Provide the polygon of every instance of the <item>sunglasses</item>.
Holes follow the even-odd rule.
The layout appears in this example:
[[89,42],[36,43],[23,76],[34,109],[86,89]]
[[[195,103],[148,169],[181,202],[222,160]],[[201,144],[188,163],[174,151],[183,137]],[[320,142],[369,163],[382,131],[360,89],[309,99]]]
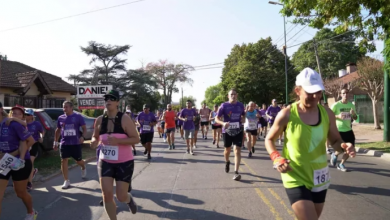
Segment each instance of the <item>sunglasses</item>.
[[118,100],[114,97],[105,97],[104,101],[105,100],[106,101],[110,100],[111,101],[116,101]]

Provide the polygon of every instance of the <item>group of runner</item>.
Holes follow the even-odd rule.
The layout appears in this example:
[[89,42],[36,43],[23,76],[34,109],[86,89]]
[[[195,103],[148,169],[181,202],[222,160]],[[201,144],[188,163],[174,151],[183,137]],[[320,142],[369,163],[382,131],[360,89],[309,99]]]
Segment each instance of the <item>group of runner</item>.
[[[97,149],[97,168],[103,197],[102,204],[110,220],[116,220],[116,206],[114,198],[114,180],[117,200],[127,205],[134,215],[137,211],[137,206],[131,193],[131,181],[134,169],[135,144],[140,142],[145,149],[144,154],[150,160],[154,133],[154,126],[159,125],[160,137],[166,134],[169,150],[176,149],[174,136],[176,128],[180,128],[181,135],[186,141],[186,153],[194,155],[196,144],[197,131],[201,128],[202,138],[207,139],[209,125],[210,121],[213,132],[213,144],[219,147],[221,133],[224,145],[225,172],[230,173],[230,153],[234,148],[234,180],[240,180],[239,168],[241,160],[241,151],[246,135],[249,158],[255,151],[256,138],[265,137],[265,146],[273,162],[273,167],[281,173],[283,184],[293,209],[298,219],[318,219],[322,211],[330,179],[325,146],[330,146],[334,149],[329,162],[340,170],[346,171],[344,163],[350,156],[355,157],[354,143],[355,139],[351,126],[351,120],[357,117],[354,105],[347,101],[347,90],[341,90],[342,100],[336,103],[330,108],[319,104],[324,88],[321,76],[312,69],[306,68],[297,77],[294,91],[298,100],[289,106],[278,106],[276,99],[272,100],[272,105],[267,108],[264,104],[260,107],[251,101],[246,107],[238,99],[237,90],[231,89],[228,93],[228,101],[219,106],[215,105],[213,110],[208,109],[204,102],[199,112],[194,108],[191,100],[186,100],[186,107],[176,114],[169,103],[165,112],[155,115],[147,104],[143,105],[143,110],[135,117],[128,106],[126,113],[118,111],[120,98],[118,90],[110,90],[104,97],[107,111],[96,119],[91,147]],[[45,133],[41,126],[33,121],[34,111],[18,106],[12,108],[10,118],[4,111],[0,102],[0,157],[0,200],[2,200],[9,178],[13,180],[15,192],[25,205],[27,210],[26,220],[35,220],[38,214],[33,208],[31,195],[27,192],[32,186],[32,176],[38,171],[33,168],[33,161],[37,154],[39,145]],[[84,141],[86,130],[84,119],[81,115],[73,112],[73,102],[63,102],[64,115],[58,117],[53,149],[60,149],[61,167],[64,180],[63,189],[70,188],[70,181],[68,177],[68,159],[72,157],[81,168],[81,177],[85,178],[87,174],[86,166],[82,156],[81,145]],[[278,141],[280,145],[284,134],[283,152],[279,153],[274,142]],[[338,154],[344,154],[341,162],[337,164]],[[267,127],[271,128],[267,135]]]

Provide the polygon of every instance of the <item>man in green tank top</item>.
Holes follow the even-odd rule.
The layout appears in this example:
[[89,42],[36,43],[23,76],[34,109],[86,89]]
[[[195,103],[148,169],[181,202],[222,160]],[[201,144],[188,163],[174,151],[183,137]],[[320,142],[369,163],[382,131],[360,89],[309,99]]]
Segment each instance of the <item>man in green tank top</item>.
[[[331,108],[334,113],[336,117],[336,125],[341,137],[344,140],[342,141],[351,143],[355,146],[355,136],[351,124],[351,119],[356,120],[357,118],[355,106],[347,100],[348,89],[341,89],[341,95],[342,99],[339,101],[333,104]],[[345,172],[347,171],[344,164],[349,157],[345,152],[340,163],[337,164],[338,154],[337,152],[334,153],[332,153],[330,161],[331,165],[334,166],[336,165],[338,170]]]

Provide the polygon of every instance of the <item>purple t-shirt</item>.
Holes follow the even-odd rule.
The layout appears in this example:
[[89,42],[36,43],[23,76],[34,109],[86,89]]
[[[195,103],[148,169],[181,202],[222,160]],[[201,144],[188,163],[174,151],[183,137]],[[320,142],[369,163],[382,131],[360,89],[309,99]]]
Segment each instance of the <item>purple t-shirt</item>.
[[151,112],[150,111],[147,115],[145,112],[140,112],[142,113],[139,113],[136,120],[138,121],[141,126],[140,131],[141,135],[143,133],[153,133],[154,131],[154,126],[151,126],[150,123],[155,122],[156,122],[156,118],[155,115]]
[[[177,121],[177,125],[182,126],[183,125],[183,121],[178,119]],[[180,112],[178,112],[177,115],[178,118],[180,116]]]
[[28,124],[27,125],[27,129],[34,139],[37,142],[40,137],[40,133],[43,133],[43,128],[40,122],[36,121],[34,121]]
[[[4,153],[9,153],[14,151],[18,149],[20,144],[20,141],[24,141],[30,137],[31,135],[24,126],[18,123],[13,121],[13,123],[12,121],[8,127],[3,121],[1,124],[0,145],[0,151]],[[30,156],[29,151],[27,151],[24,159],[30,159]]]
[[57,121],[57,128],[61,129],[61,145],[78,145],[80,144],[79,140],[80,136],[80,127],[85,125],[85,123],[84,119],[80,114],[74,113],[68,116],[66,114],[59,116],[58,120]]
[[275,118],[281,109],[279,106],[273,107],[275,106],[269,106],[266,112],[266,114],[269,114],[267,115],[274,117],[271,119],[270,117],[268,121],[270,124],[274,124],[273,123],[275,119]]
[[183,130],[194,130],[195,128],[194,120],[196,115],[196,111],[195,109],[191,109],[185,108],[180,113],[180,117],[183,118],[187,118],[187,121],[183,121]]
[[241,132],[241,116],[245,116],[245,109],[244,105],[240,102],[236,102],[235,104],[229,103],[231,102],[224,102],[220,107],[217,114],[218,118],[223,116],[223,121],[225,122],[229,122],[229,126],[226,130],[223,126],[223,133],[226,133],[232,136],[234,136]]

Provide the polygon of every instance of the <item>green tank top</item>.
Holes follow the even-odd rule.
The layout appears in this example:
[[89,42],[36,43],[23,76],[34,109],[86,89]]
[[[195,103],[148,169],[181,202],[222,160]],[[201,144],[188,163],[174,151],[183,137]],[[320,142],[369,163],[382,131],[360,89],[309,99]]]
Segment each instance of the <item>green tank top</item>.
[[313,126],[305,124],[300,118],[298,111],[298,102],[291,105],[289,121],[286,128],[285,135],[285,140],[283,150],[283,154],[286,159],[290,160],[290,165],[293,171],[281,174],[284,187],[289,188],[304,186],[308,189],[314,192],[318,192],[327,189],[330,183],[330,178],[327,160],[326,147],[326,142],[329,129],[329,118],[326,110],[322,105],[317,105],[320,112],[320,122],[316,125]]

